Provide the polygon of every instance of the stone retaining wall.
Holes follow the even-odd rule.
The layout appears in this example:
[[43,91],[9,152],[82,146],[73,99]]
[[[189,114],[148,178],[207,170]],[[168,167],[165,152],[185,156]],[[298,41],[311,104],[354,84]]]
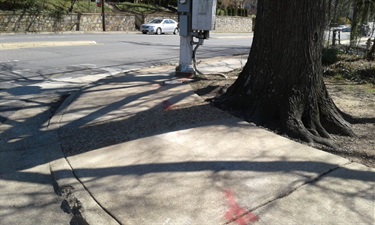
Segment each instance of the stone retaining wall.
[[[77,14],[65,15],[60,18],[53,17],[48,15],[36,15],[14,14],[0,14],[0,32],[53,32],[76,31],[102,31],[102,18],[101,14],[95,13],[90,14]],[[106,14],[105,21],[106,19],[106,31],[135,31],[135,18],[133,15],[129,15],[116,13],[117,14]]]
[[253,18],[249,17],[233,17],[220,16],[216,17],[216,23],[215,32],[230,33],[248,33],[253,31]]
[[[249,17],[242,17],[222,16],[217,16],[216,19],[216,23],[215,32],[222,33],[248,33],[253,31],[253,18]],[[153,15],[148,15],[144,18],[143,22],[146,22],[151,20],[155,18],[169,18],[173,19],[177,21],[178,20],[177,16],[164,15],[160,15],[157,14]]]
[[[76,14],[64,15],[59,17],[42,14],[37,15],[8,13],[0,13],[0,33],[17,32],[55,32],[78,31],[83,31],[87,32],[94,31],[102,31],[102,17],[100,13],[80,14]],[[118,13],[107,13],[105,18],[106,22],[106,31],[136,31],[140,24],[151,20],[157,17],[169,18],[177,20],[177,16],[173,15],[157,15],[137,16]],[[251,32],[253,23],[252,18],[246,17],[230,17],[218,16],[216,20],[216,28],[215,32],[231,32],[235,33],[240,32]]]

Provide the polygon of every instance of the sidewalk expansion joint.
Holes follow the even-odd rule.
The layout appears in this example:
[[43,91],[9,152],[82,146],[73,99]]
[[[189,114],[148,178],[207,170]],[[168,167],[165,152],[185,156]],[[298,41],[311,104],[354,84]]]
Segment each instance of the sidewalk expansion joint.
[[296,191],[301,188],[309,184],[312,184],[317,182],[329,174],[345,166],[352,164],[353,163],[349,161],[349,162],[339,165],[336,166],[320,174],[314,178],[303,183],[296,187],[291,190],[281,194],[273,199],[270,200],[264,203],[250,209],[245,213],[232,220],[225,223],[226,224],[230,224],[238,220],[242,220],[240,219],[246,216],[251,215],[252,215],[252,212],[271,203],[275,202],[281,199],[285,198],[289,196]]

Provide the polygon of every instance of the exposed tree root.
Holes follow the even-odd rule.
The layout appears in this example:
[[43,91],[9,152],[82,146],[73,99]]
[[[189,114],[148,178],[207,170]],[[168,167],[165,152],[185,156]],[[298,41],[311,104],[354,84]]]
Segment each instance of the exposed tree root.
[[[338,150],[339,148],[334,142],[332,134],[336,134],[348,136],[355,136],[348,123],[341,116],[340,112],[332,102],[332,105],[314,106],[308,105],[306,109],[299,109],[295,108],[286,113],[280,112],[280,110],[273,110],[272,113],[265,112],[264,105],[258,104],[254,104],[254,101],[239,97],[237,93],[231,94],[230,89],[226,93],[211,101],[216,106],[222,109],[242,117],[248,122],[252,122],[260,126],[263,126],[282,134],[286,134],[289,137],[303,141],[314,147],[323,146],[330,148],[328,149]],[[285,119],[279,115],[287,115]],[[245,105],[252,102],[252,105]],[[275,111],[278,115],[274,115]]]
[[[318,131],[314,129],[308,129],[301,120],[297,119],[293,119],[293,123],[289,122],[285,131],[285,133],[289,136],[293,138],[296,138],[305,142],[314,147],[316,147],[316,144],[324,145],[325,146],[334,149],[338,149],[338,147],[330,138],[332,137],[325,137],[320,136]],[[318,125],[319,129],[325,130],[319,123]],[[323,132],[321,133],[325,133],[327,132]]]

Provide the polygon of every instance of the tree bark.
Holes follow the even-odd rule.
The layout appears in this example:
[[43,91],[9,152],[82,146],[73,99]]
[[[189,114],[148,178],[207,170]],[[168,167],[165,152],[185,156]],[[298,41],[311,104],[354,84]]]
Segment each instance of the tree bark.
[[[375,38],[374,38],[372,46],[370,49],[369,53],[368,51],[366,58],[369,60],[373,60],[371,61],[375,60]],[[370,38],[369,40],[371,40]]]
[[318,143],[333,146],[329,139],[331,134],[354,135],[349,125],[342,117],[339,110],[330,97],[323,82],[321,58],[323,44],[325,5],[324,0],[311,1],[307,0],[286,0],[280,1],[264,0],[258,2],[258,8],[253,42],[247,63],[232,86],[228,88],[226,93],[214,100],[214,104],[225,109],[240,112],[247,120],[311,143]]

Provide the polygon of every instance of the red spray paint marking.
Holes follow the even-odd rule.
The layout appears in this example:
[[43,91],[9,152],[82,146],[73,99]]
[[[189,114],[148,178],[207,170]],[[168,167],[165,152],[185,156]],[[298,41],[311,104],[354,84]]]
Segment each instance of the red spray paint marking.
[[249,212],[245,209],[240,207],[236,201],[234,196],[232,192],[229,190],[225,190],[225,196],[228,202],[229,208],[229,209],[225,215],[227,222],[229,222],[233,221],[233,223],[235,223],[239,225],[248,225],[253,222],[257,221],[259,219],[256,215]]

